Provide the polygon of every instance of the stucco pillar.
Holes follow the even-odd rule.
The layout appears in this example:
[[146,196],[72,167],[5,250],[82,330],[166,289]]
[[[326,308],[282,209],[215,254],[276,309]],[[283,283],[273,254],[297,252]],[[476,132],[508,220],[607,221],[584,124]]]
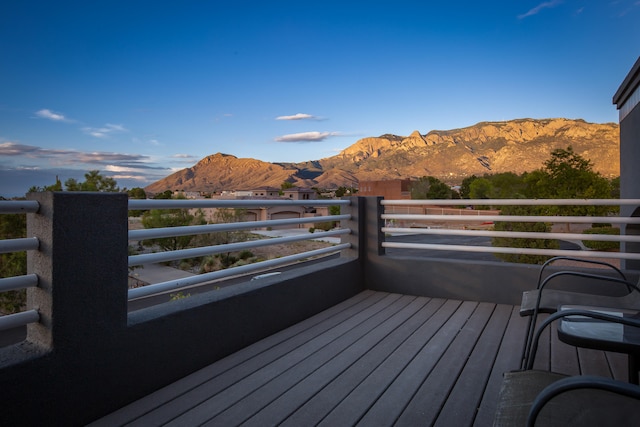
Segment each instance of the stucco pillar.
[[27,226],[28,236],[37,236],[40,242],[39,251],[28,251],[28,271],[38,275],[39,286],[28,290],[28,307],[40,310],[41,322],[28,325],[27,340],[44,347],[53,347],[56,351],[73,353],[78,357],[90,357],[91,351],[101,348],[127,326],[127,195],[122,193],[47,192],[30,194],[29,199],[37,200],[40,205],[39,213],[28,215]]

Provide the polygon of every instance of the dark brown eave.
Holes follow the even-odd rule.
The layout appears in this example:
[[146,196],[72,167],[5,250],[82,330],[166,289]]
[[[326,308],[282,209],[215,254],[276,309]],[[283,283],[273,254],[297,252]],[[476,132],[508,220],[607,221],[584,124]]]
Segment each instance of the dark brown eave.
[[613,104],[617,104],[616,105],[619,110],[633,92],[640,84],[640,57],[639,57],[622,83],[613,97]]

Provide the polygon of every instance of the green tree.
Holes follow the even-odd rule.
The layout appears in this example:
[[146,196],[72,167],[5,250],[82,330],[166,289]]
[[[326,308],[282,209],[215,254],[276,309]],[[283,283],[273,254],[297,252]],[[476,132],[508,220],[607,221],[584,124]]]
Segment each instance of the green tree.
[[135,187],[130,190],[127,191],[129,198],[134,199],[141,199],[143,200],[147,198],[146,192],[141,188],[139,187]]
[[106,177],[100,174],[100,171],[96,170],[92,170],[85,174],[85,182],[79,182],[72,177],[65,181],[65,187],[67,191],[89,191],[112,192],[116,192],[120,191],[116,181],[110,177]]
[[[528,239],[504,237],[494,237],[492,240],[492,245],[498,247],[525,248],[550,249],[559,249],[559,243],[557,240],[544,239]],[[494,225],[494,230],[499,231],[534,232],[551,232],[551,225],[543,222],[512,222],[496,221]],[[535,264],[543,264],[550,256],[521,254],[496,254],[497,257],[508,262],[526,263]],[[533,206],[503,206],[499,215],[536,215],[541,209],[541,207]]]
[[611,192],[611,198],[615,199],[619,199],[620,197],[620,177],[615,177],[617,178],[613,178],[610,182]]
[[[66,180],[64,186],[66,191],[89,191],[112,192],[119,192],[120,190],[114,178],[102,176],[99,170],[92,170],[84,175],[86,180],[82,183],[74,178],[70,178]],[[43,187],[33,186],[28,190],[29,193],[33,192],[54,191],[63,191],[62,184],[58,177],[56,175],[56,181],[53,185]]]
[[[127,191],[128,197],[131,199],[136,199],[145,200],[147,197],[146,193],[143,188],[136,187]],[[131,217],[139,217],[144,214],[145,210],[130,210],[128,214]]]
[[470,195],[470,187],[471,183],[477,179],[479,178],[475,175],[472,175],[472,176],[464,178],[461,184],[459,192],[461,198],[463,199],[467,199],[471,198]]
[[[155,228],[172,227],[194,225],[201,225],[205,223],[204,216],[201,211],[195,215],[191,213],[186,209],[153,209],[146,212],[142,215],[142,225],[146,228]],[[151,239],[144,241],[144,245],[156,245],[166,251],[170,251],[182,249],[189,247],[194,237],[191,234],[186,236],[175,236],[164,238]]]
[[452,190],[447,184],[432,176],[424,176],[411,183],[410,190],[412,200],[413,199],[452,199]]
[[525,184],[522,177],[512,172],[507,172],[490,175],[488,178],[491,182],[492,190],[490,196],[494,199],[502,199],[522,197],[525,188]]
[[49,191],[61,191],[63,190],[61,181],[59,179],[57,175],[56,177],[56,182],[52,185],[43,187],[33,186],[29,188],[28,193],[40,192]]
[[[522,175],[524,196],[532,199],[559,198],[565,199],[582,198],[610,198],[612,193],[610,182],[592,170],[591,162],[576,154],[570,146],[566,149],[557,149],[552,151],[550,159],[544,163],[544,168]],[[501,215],[574,215],[578,216],[597,215],[605,215],[613,209],[606,206],[504,206],[501,211]],[[544,248],[555,249],[558,245],[557,241],[545,239],[531,239],[495,238],[491,242],[496,246],[531,248]],[[541,231],[546,232],[550,231],[550,225],[542,223],[516,223],[496,222],[494,230]],[[524,255],[497,255],[502,258],[509,261],[531,263],[542,263],[549,257]]]
[[491,198],[493,188],[492,184],[490,180],[486,178],[478,178],[472,181],[469,187],[469,194],[471,199],[487,199]]
[[293,183],[288,181],[283,181],[283,182],[279,191],[279,195],[281,196],[284,194],[284,190],[286,190],[294,187]]
[[[27,267],[26,252],[0,253],[0,277],[4,278],[23,275],[27,274]],[[26,237],[26,214],[4,214],[0,216],[0,239],[13,239]],[[10,314],[20,311],[24,308],[26,301],[26,290],[14,290],[12,291],[0,292],[0,313],[5,314]]]
[[348,190],[347,188],[343,186],[339,186],[337,190],[335,192],[335,197],[342,197],[346,194]]
[[[248,232],[244,230],[235,230],[233,231],[225,231],[213,233],[207,238],[211,244],[221,245],[222,244],[228,244],[237,242],[246,241],[248,237]],[[214,214],[213,222],[221,224],[226,223],[243,222],[246,218],[246,209],[234,208],[217,208]],[[223,267],[226,268],[234,264],[238,260],[232,255],[231,251],[220,255],[220,260]]]
[[153,199],[172,199],[173,197],[173,192],[170,190],[164,190],[166,191],[154,195]]
[[[576,154],[570,146],[566,149],[557,149],[552,151],[551,158],[544,163],[544,168],[530,173],[524,178],[525,184],[525,196],[529,198],[574,199],[605,198],[612,198],[612,187],[610,182],[598,173],[593,171],[591,162]],[[612,211],[611,207],[605,206],[553,206],[548,208],[546,213],[550,215],[605,215]]]

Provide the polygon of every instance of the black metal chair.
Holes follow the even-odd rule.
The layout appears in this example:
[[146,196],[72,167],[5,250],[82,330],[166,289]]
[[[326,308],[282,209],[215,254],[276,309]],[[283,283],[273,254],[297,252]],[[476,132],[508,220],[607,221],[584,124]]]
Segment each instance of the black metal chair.
[[[557,261],[567,260],[576,263],[604,267],[616,275],[612,277],[618,277],[623,280],[627,280],[625,274],[617,267],[609,263],[602,261],[563,256],[559,256],[550,259],[541,266],[538,277],[536,288],[529,291],[523,292],[522,300],[520,308],[520,316],[529,316],[533,314],[537,305],[539,312],[552,313],[556,311],[558,305],[572,303],[572,298],[586,298],[593,299],[593,294],[586,294],[553,289],[554,290],[547,290],[542,298],[540,296],[540,289],[543,283],[543,278],[545,270]],[[566,274],[573,270],[564,270],[545,278],[546,283],[552,277],[557,277]],[[631,293],[631,288],[627,290]],[[589,304],[580,304],[583,305],[591,305]]]
[[532,369],[540,337],[545,328],[555,321],[570,318],[575,319],[579,317],[614,323],[640,329],[640,319],[620,317],[594,311],[570,309],[559,311],[549,316],[541,325],[533,336],[531,352],[523,370],[505,373],[498,401],[494,426],[540,425],[545,426],[569,426],[573,425],[588,426],[614,425],[618,426],[637,425],[640,412],[640,386],[606,378],[587,376],[569,377],[565,375],[552,372]]
[[[625,275],[616,267],[608,263],[600,261],[568,257],[555,257],[543,264],[540,270],[536,289],[524,292],[520,312],[520,316],[530,316],[522,355],[523,367],[531,348],[531,341],[539,312],[554,313],[561,305],[602,306],[626,309],[635,309],[640,310],[640,289],[637,284],[627,281]],[[619,284],[624,285],[626,294],[619,296],[607,296],[598,294],[574,292],[556,289],[546,289],[549,283],[561,276],[574,276],[586,279]],[[553,273],[542,280],[544,271],[549,265],[558,260],[569,260],[589,264],[594,264],[607,267],[615,272],[616,276],[608,276],[569,270]]]

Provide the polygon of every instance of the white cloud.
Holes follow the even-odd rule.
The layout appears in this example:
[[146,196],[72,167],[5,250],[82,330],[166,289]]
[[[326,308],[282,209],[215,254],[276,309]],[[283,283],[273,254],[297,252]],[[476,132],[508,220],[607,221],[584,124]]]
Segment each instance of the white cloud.
[[539,13],[544,9],[548,8],[552,8],[562,3],[562,0],[552,0],[550,1],[544,2],[531,9],[527,12],[518,16],[518,19],[523,19],[527,17],[535,15]]
[[125,132],[129,131],[121,125],[107,124],[103,127],[99,128],[86,127],[82,129],[86,134],[99,138],[104,138],[113,133]]
[[285,135],[275,138],[275,141],[280,142],[305,142],[322,141],[330,137],[342,136],[340,132],[321,132],[313,131],[311,132],[307,132],[291,134]]
[[276,120],[313,120],[317,119],[317,117],[309,114],[300,113],[294,114],[296,115],[282,116],[276,117]]
[[67,122],[71,120],[67,119],[64,115],[60,113],[54,112],[48,109],[41,109],[35,113],[37,117],[48,119],[54,121],[58,121]]

